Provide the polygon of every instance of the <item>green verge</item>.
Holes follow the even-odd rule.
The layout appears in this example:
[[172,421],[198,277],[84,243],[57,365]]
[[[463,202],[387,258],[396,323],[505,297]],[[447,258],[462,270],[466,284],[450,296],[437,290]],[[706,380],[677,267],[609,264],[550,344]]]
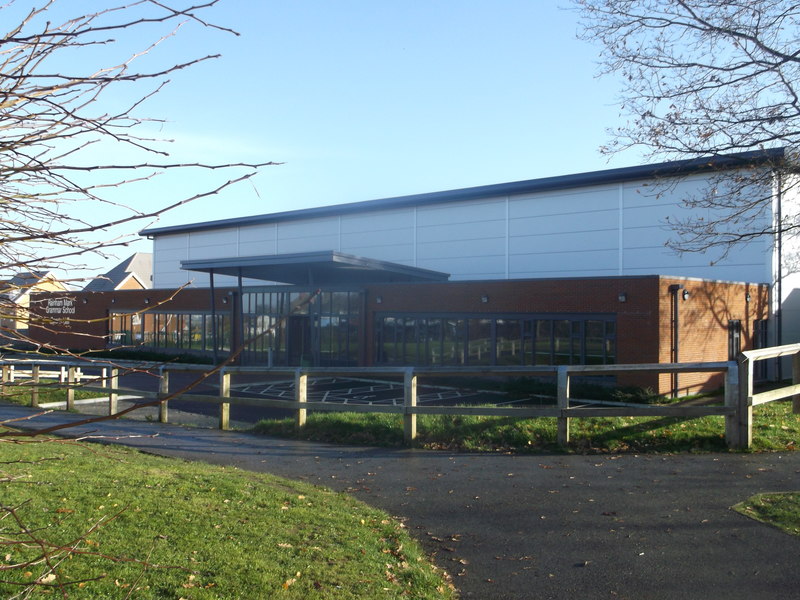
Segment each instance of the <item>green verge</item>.
[[782,493],[773,493],[757,494],[746,501],[734,506],[733,509],[742,514],[759,521],[776,527],[790,534],[800,536],[800,492],[786,492]]
[[[31,406],[31,398],[32,384],[28,381],[24,381],[7,384],[2,397],[2,401],[20,405]],[[53,402],[65,402],[67,398],[67,391],[59,386],[63,385],[56,380],[42,379],[38,385],[39,391],[38,403],[43,404]],[[73,396],[77,400],[96,398],[103,395],[98,392],[94,392],[76,389]]]
[[[55,440],[23,443],[0,437],[0,541],[0,597],[11,597],[38,580],[31,598],[67,595],[83,599],[119,598],[156,599],[329,598],[342,599],[389,598],[448,599],[457,597],[443,573],[435,568],[400,523],[345,494],[272,476],[145,455],[129,449]],[[41,559],[42,547],[37,540],[49,541],[52,569]]]
[[[724,418],[715,416],[690,419],[627,417],[571,419],[571,452],[701,452],[726,450]],[[502,417],[420,415],[418,419],[418,447],[452,451],[530,453],[560,451],[556,441],[556,422],[555,418],[519,419]],[[262,420],[251,431],[261,434],[337,443],[400,447],[403,443],[402,417],[397,415],[350,413],[320,413],[310,413],[305,427],[298,432],[292,419]],[[792,413],[791,400],[760,405],[754,409],[753,451],[796,450],[800,444],[800,416]]]

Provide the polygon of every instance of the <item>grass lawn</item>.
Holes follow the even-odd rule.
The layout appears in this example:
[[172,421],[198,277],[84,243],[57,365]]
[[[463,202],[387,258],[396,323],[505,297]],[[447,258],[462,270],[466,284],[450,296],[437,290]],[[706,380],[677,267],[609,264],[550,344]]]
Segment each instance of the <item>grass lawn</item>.
[[155,457],[118,447],[60,441],[19,443],[0,437],[0,579],[0,597],[9,599],[37,581],[39,585],[30,597],[63,597],[62,590],[74,598],[201,599],[313,598],[358,599],[388,598],[447,599],[457,596],[398,521],[343,494],[267,475]]
[[756,520],[775,526],[790,534],[800,536],[800,492],[785,492],[782,493],[759,494],[733,507],[737,511]]
[[[2,396],[3,401],[26,406],[31,406],[31,382],[27,380],[6,384],[5,392]],[[54,402],[64,402],[68,399],[66,390],[60,388],[61,384],[56,379],[42,379],[39,383],[39,394],[38,403],[43,404]],[[77,400],[101,397],[103,393],[76,389],[73,396]]]
[[[655,452],[726,451],[724,417],[713,416],[691,419],[628,417],[571,419],[571,449],[578,452]],[[499,417],[420,415],[418,419],[418,446],[423,448],[468,451],[525,453],[559,450],[556,441],[556,422],[554,418],[521,419]],[[396,446],[403,445],[402,416],[382,414],[337,413],[309,413],[306,427],[298,433],[292,419],[260,421],[252,430],[257,433],[339,443]],[[800,416],[792,413],[791,400],[763,404],[754,409],[753,450],[796,450],[800,445]]]

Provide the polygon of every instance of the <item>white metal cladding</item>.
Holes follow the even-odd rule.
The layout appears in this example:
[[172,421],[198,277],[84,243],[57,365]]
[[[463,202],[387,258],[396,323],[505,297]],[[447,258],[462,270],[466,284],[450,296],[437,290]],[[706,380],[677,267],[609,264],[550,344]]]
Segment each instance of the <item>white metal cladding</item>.
[[258,226],[244,226],[239,228],[239,244],[238,253],[232,256],[259,256],[277,253],[277,228],[276,224],[269,224]]
[[377,212],[351,214],[340,216],[340,245],[331,249],[354,255],[411,266],[415,266],[414,242],[415,238],[415,208],[403,208],[401,209],[389,209]]
[[[208,286],[208,277],[181,271],[180,261],[217,257],[257,256],[329,250],[450,273],[452,280],[657,274],[757,282],[772,282],[769,240],[735,249],[729,256],[715,263],[716,255],[686,253],[680,256],[665,246],[673,234],[667,220],[688,216],[679,200],[700,191],[707,180],[705,175],[693,175],[670,187],[663,182],[643,181],[590,186],[516,195],[383,208],[322,217],[290,219],[155,236],[154,285],[161,288],[177,286],[193,279],[196,286]],[[219,286],[236,284],[229,278],[214,280]]]
[[180,269],[181,261],[189,259],[188,242],[188,234],[176,234],[155,237],[153,241],[153,288],[175,288],[186,284],[193,275]]
[[[782,273],[780,307],[783,314],[783,320],[782,343],[788,343],[800,340],[800,236],[796,229],[783,234],[781,241],[781,246],[783,269]],[[793,176],[784,182],[784,191],[782,195],[780,213],[785,216],[796,216],[800,210],[800,193],[797,188],[800,183],[800,178]],[[777,290],[774,291],[772,302],[773,312],[778,304]],[[778,265],[781,261],[776,256],[773,264]],[[790,366],[787,362],[784,372],[789,372]],[[778,278],[777,267],[774,276]],[[773,211],[778,214],[777,207]]]

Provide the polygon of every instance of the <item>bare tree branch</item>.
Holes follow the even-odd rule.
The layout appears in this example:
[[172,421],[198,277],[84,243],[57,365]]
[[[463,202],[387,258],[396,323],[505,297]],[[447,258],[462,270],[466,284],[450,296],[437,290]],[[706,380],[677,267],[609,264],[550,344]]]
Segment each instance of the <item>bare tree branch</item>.
[[[136,239],[135,225],[151,222],[168,211],[217,194],[234,185],[251,179],[273,161],[182,161],[171,158],[166,142],[150,132],[164,120],[141,115],[149,100],[164,91],[174,75],[220,57],[212,52],[201,56],[159,60],[159,51],[187,29],[200,27],[214,33],[239,35],[204,16],[222,0],[134,0],[89,12],[75,0],[0,0],[0,271],[7,280],[0,282],[0,340],[24,344],[38,351],[68,351],[36,343],[18,325],[54,326],[53,318],[22,300],[32,291],[41,289],[44,273],[59,268],[67,272],[74,263],[90,255],[106,256],[114,249]],[[3,562],[1,584],[20,587],[14,597],[28,597],[37,590],[67,598],[67,590],[93,579],[69,580],[62,573],[62,561],[86,555],[140,564],[143,570],[168,567],[87,549],[87,536],[116,519],[119,513],[101,519],[66,544],[49,541],[50,531],[38,531],[26,525],[23,506],[0,506],[0,520],[7,524],[0,531],[0,546],[18,549],[23,559]],[[149,183],[168,173],[179,173],[185,182],[179,195],[164,193],[163,204],[154,208],[121,201],[118,191]],[[18,419],[0,423],[0,442],[19,443],[12,428]],[[10,577],[11,572],[36,568],[36,579]],[[190,389],[234,359],[235,354],[182,391]],[[24,435],[25,440],[51,444],[55,438]],[[65,288],[71,278],[47,279],[46,283]],[[35,432],[60,432],[75,425],[62,424]],[[0,485],[18,485],[16,478],[0,475]],[[159,401],[132,407],[108,418],[117,418],[133,410]],[[14,394],[13,386],[3,385],[4,394]],[[201,172],[214,177],[208,181],[196,175]]]
[[732,153],[759,152],[784,146],[783,155],[765,153],[752,162],[752,153],[731,178],[728,171],[713,178],[707,190],[685,201],[697,216],[671,223],[677,235],[671,246],[680,251],[705,251],[714,247],[726,254],[733,245],[798,228],[798,215],[789,215],[781,222],[772,223],[765,213],[774,197],[775,174],[780,173],[784,185],[793,186],[800,169],[800,104],[796,87],[800,78],[800,2],[789,0],[572,0],[582,14],[581,37],[602,46],[601,73],[619,75],[623,81],[620,102],[630,121],[611,131],[611,143],[602,150],[612,153],[633,147],[643,148],[651,159],[718,157]]

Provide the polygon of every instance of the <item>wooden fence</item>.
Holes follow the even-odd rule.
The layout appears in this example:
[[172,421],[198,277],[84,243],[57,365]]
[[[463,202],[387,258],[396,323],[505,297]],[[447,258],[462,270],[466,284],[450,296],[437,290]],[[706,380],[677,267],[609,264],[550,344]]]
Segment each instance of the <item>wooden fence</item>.
[[[726,442],[731,449],[748,449],[752,442],[753,406],[793,396],[793,411],[800,414],[800,343],[744,352],[738,361],[698,363],[674,363],[611,365],[574,365],[531,367],[476,367],[442,368],[398,367],[350,368],[288,368],[226,367],[218,373],[219,396],[185,393],[180,395],[180,399],[219,405],[219,428],[229,429],[231,404],[294,410],[297,427],[304,427],[308,410],[327,411],[390,413],[403,415],[405,442],[412,446],[417,436],[417,416],[423,414],[504,416],[524,419],[544,417],[557,419],[557,439],[560,446],[570,444],[570,419],[597,417],[661,417],[694,418],[711,415],[725,418]],[[614,375],[623,372],[691,373],[719,372],[724,374],[724,401],[722,405],[703,406],[671,405],[598,405],[597,401],[578,399],[569,394],[572,378],[590,375]],[[164,399],[175,393],[170,387],[170,374],[178,372],[204,374],[211,367],[196,365],[163,365],[156,367],[160,377],[158,392],[119,388],[119,376],[123,366],[99,367],[87,364],[28,361],[0,361],[2,368],[2,386],[15,385],[30,386],[31,404],[37,407],[40,382],[45,375],[58,377],[59,386],[67,389],[67,408],[74,408],[74,389],[93,390],[108,396],[108,414],[116,414],[120,394],[145,399]],[[502,407],[492,406],[447,406],[417,405],[418,380],[440,377],[496,377],[500,376],[527,377],[555,376],[557,391],[555,405]],[[381,378],[402,379],[404,394],[403,405],[359,405],[331,402],[310,401],[308,397],[308,379],[320,377]],[[233,377],[254,374],[289,377],[294,379],[294,399],[232,397]],[[791,356],[793,384],[758,394],[754,393],[754,364],[758,361]],[[159,421],[168,423],[169,401],[159,403]],[[138,369],[155,367],[139,364]]]

